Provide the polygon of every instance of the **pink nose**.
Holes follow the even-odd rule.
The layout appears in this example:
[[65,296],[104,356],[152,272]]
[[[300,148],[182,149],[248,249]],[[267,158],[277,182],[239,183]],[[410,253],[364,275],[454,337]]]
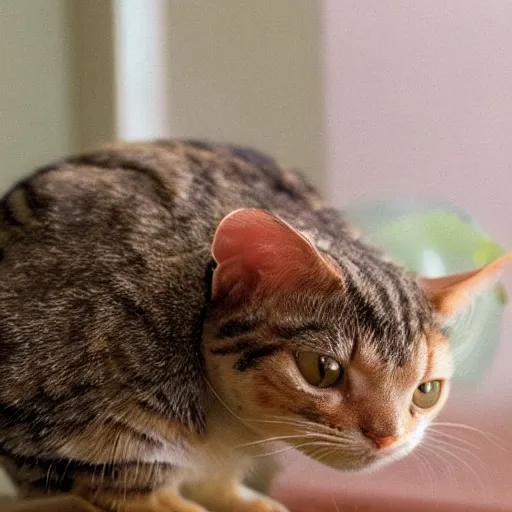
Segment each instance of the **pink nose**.
[[396,437],[391,435],[389,436],[384,436],[382,437],[373,435],[370,433],[365,433],[365,436],[369,438],[375,445],[378,449],[383,449],[393,445],[397,441]]

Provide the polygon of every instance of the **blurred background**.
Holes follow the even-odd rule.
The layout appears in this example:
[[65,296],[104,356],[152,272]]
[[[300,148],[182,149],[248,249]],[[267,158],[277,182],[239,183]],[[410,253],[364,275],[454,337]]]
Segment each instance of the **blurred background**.
[[[445,200],[471,214],[501,244],[512,250],[512,1],[459,0],[426,2],[365,0],[13,0],[0,0],[0,192],[33,168],[72,152],[81,151],[112,139],[144,139],[167,136],[205,137],[257,146],[302,169],[336,206],[378,198],[410,196]],[[455,389],[442,421],[466,425],[445,427],[444,448],[425,449],[409,459],[372,475],[346,476],[292,455],[274,491],[285,500],[309,489],[334,497],[375,494],[383,501],[396,497],[414,497],[512,509],[512,314],[507,310],[498,357],[480,383]]]

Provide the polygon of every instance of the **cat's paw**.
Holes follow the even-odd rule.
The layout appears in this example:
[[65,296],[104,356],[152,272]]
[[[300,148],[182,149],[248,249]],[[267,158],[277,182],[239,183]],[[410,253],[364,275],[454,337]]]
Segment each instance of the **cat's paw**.
[[289,512],[288,508],[277,501],[246,486],[236,482],[224,480],[214,480],[198,482],[184,487],[185,495],[190,499],[202,505],[208,510],[212,512]]
[[178,494],[171,490],[162,490],[140,498],[125,502],[122,508],[122,512],[208,512],[208,510],[197,504],[184,498]]
[[237,503],[233,509],[233,512],[289,512],[289,509],[280,503],[272,499],[268,498],[263,498],[247,503]]
[[232,502],[232,508],[233,512],[289,512],[289,509],[277,501],[269,497],[256,492],[244,486],[240,486],[235,497]]

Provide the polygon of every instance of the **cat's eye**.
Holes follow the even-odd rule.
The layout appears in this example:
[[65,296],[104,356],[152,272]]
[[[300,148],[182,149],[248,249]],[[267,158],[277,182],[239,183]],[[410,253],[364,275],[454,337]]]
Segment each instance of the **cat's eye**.
[[296,358],[299,369],[306,381],[312,385],[320,388],[324,388],[332,386],[341,380],[343,376],[343,369],[341,365],[331,357],[319,354],[314,352],[305,351],[296,353]]
[[422,409],[428,409],[434,406],[439,400],[441,393],[442,384],[440,380],[434,380],[423,383],[417,387],[413,395],[413,403],[418,407]]

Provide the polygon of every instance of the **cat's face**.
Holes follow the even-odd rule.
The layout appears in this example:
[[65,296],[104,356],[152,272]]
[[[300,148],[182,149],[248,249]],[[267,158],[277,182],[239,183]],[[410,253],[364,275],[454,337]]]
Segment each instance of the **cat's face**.
[[[326,306],[322,313],[324,320],[331,314],[339,325],[322,328],[319,323],[320,315],[312,311],[309,300],[271,301],[258,316],[262,320],[243,326],[234,321],[206,331],[205,350],[209,377],[221,399],[230,410],[263,440],[275,438],[330,466],[345,470],[357,470],[386,463],[403,457],[419,444],[428,425],[441,409],[448,395],[451,372],[451,361],[448,340],[435,330],[418,333],[409,348],[407,356],[399,365],[391,358],[384,358],[371,333],[342,327],[343,315],[334,318],[335,301],[324,297]],[[250,452],[258,448],[261,453],[270,453],[280,449],[268,441],[247,446]],[[303,330],[289,328],[293,324],[298,325],[299,317],[311,324]],[[340,295],[339,311],[346,311]],[[226,334],[233,334],[238,330],[238,336],[219,337]]]
[[[337,267],[288,225],[262,212],[244,210],[227,218],[218,230],[212,251],[218,264],[213,281],[213,305],[205,323],[204,349],[208,378],[218,397],[238,420],[258,435],[260,440],[247,446],[248,451],[272,452],[276,449],[270,441],[285,442],[321,462],[342,470],[356,470],[378,466],[405,456],[419,444],[428,425],[441,410],[448,396],[452,371],[449,344],[438,325],[439,317],[460,307],[461,302],[479,274],[463,277],[465,292],[453,287],[457,280],[448,282],[425,281],[424,285],[397,269],[390,276],[391,268],[369,258],[351,272]],[[370,267],[383,265],[381,277],[378,269]]]

